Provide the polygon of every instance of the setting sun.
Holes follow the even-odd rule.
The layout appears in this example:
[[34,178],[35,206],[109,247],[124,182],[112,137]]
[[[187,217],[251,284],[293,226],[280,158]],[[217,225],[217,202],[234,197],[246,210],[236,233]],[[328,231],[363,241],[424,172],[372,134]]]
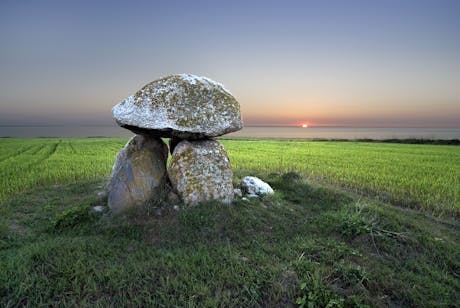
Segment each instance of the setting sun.
[[302,128],[308,128],[308,124],[302,124]]

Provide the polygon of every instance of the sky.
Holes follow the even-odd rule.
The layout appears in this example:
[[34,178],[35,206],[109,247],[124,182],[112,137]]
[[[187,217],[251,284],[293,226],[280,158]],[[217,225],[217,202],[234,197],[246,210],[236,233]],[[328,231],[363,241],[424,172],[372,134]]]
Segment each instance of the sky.
[[171,74],[190,73],[208,77],[225,85],[240,103],[245,125],[299,125],[305,123],[315,126],[442,127],[460,127],[460,0],[397,0],[239,1],[201,1],[96,1],[0,0],[0,125],[109,125],[113,123],[111,108],[151,81]]

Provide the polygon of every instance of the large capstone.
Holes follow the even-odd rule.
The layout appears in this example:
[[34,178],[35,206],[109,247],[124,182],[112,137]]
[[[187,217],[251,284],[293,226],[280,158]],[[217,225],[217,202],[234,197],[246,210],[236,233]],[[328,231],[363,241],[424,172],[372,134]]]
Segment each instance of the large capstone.
[[200,202],[213,200],[217,200],[225,203],[229,203],[233,200],[234,194],[232,180],[233,175],[229,159],[224,147],[217,141],[211,140],[188,141],[184,140],[177,144],[172,155],[171,163],[168,170],[169,178],[173,187],[178,193],[182,200],[187,205],[194,205]]
[[200,77],[188,74],[180,74],[162,78],[148,84],[136,93],[118,104],[112,109],[113,116],[117,124],[136,133],[159,137],[177,137],[181,139],[200,139],[219,136],[242,129],[242,122],[239,104],[230,92],[222,85],[205,77]]
[[122,150],[118,152],[112,171],[111,177],[108,186],[108,206],[115,212],[119,212],[127,208],[138,206],[153,200],[158,200],[162,197],[167,180],[166,161],[167,161],[168,149],[165,143],[160,138],[148,138],[138,135],[136,135],[128,142]]

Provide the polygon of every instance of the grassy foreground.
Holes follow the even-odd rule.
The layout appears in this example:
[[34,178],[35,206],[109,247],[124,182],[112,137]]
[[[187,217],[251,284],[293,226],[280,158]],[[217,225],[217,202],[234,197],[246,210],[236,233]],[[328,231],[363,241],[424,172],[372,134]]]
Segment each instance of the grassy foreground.
[[[315,142],[280,140],[221,140],[227,149],[234,169],[248,174],[295,171],[314,181],[344,187],[355,192],[407,207],[417,208],[436,215],[460,216],[460,147],[454,146],[349,142]],[[73,182],[81,180],[95,179],[109,175],[116,153],[126,142],[127,138],[43,139],[18,139],[0,138],[0,201],[11,195],[39,186]]]
[[257,174],[269,182],[277,191],[274,197],[258,201],[239,201],[229,207],[210,203],[187,209],[174,210],[169,207],[146,206],[125,216],[117,216],[91,211],[92,206],[105,203],[96,196],[104,184],[104,180],[79,182],[75,184],[57,185],[21,194],[2,203],[0,207],[0,306],[89,306],[208,306],[239,307],[243,306],[374,307],[452,307],[457,305],[460,292],[460,225],[457,221],[433,219],[414,211],[391,206],[350,193],[322,187],[310,183],[296,173]]
[[[235,181],[248,174],[259,176],[275,187],[276,195],[269,199],[234,202],[230,207],[210,203],[187,209],[174,210],[171,205],[149,205],[123,216],[112,216],[107,210],[97,214],[92,208],[106,203],[97,194],[103,190],[116,153],[128,141],[123,138],[92,138],[88,139],[0,139],[0,306],[239,306],[378,307],[394,306],[409,307],[452,307],[457,305],[460,294],[460,224],[457,219],[459,213],[460,147],[450,146],[331,142],[222,140],[228,150],[235,172]],[[424,211],[411,210],[406,207],[414,207]]]

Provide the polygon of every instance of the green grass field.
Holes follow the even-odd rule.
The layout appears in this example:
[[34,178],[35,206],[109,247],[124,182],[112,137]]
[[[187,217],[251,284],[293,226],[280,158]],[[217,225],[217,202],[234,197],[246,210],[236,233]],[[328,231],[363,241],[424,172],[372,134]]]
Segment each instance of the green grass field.
[[[370,196],[377,196],[379,199],[403,206],[423,209],[434,214],[460,215],[460,147],[452,146],[345,142],[321,142],[262,140],[223,140],[237,174],[284,172],[295,171],[314,181],[342,187]],[[85,139],[0,139],[0,201],[9,196],[39,186],[107,177],[110,173],[116,152],[126,143],[127,139],[119,138],[89,138]]]
[[53,139],[0,139],[0,307],[32,306],[67,306],[100,307],[114,306],[261,307],[456,307],[460,294],[460,230],[459,215],[460,147],[450,146],[339,142],[318,142],[267,140],[223,140],[232,161],[236,181],[246,175],[257,175],[275,187],[275,196],[259,200],[238,200],[230,206],[208,203],[176,211],[168,204],[149,204],[120,216],[113,216],[107,209],[100,214],[91,210],[94,205],[106,205],[106,200],[97,195],[103,190],[117,151],[127,142],[123,138]]

